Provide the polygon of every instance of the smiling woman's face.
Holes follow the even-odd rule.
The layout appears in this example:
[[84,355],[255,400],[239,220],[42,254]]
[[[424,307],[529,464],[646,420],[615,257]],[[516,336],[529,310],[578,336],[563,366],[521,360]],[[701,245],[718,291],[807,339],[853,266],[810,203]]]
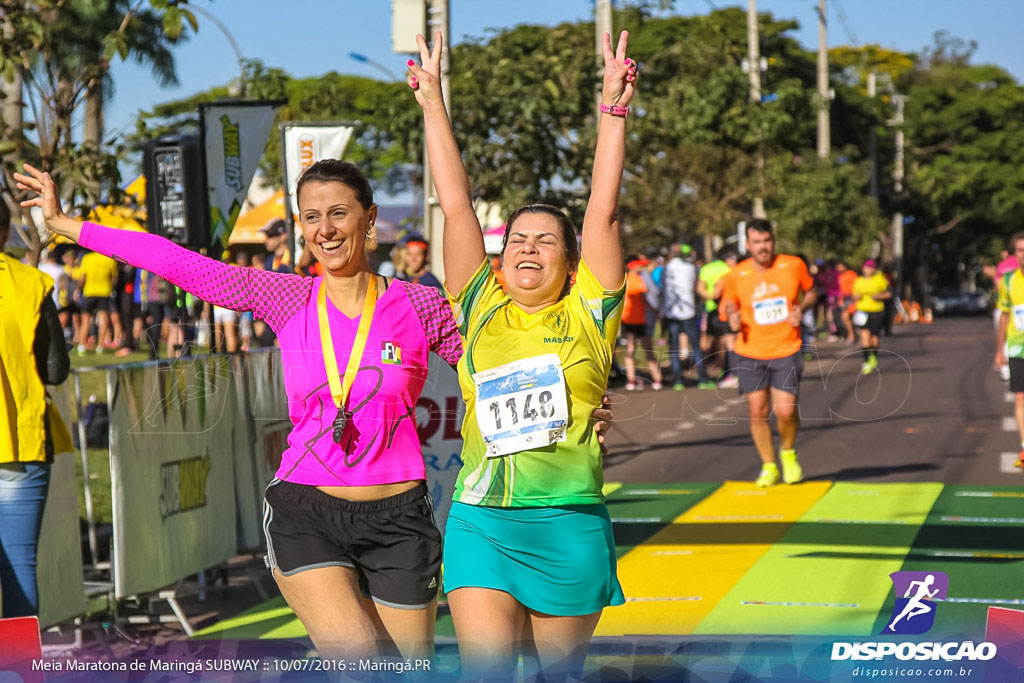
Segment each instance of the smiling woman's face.
[[541,213],[525,213],[517,217],[510,231],[503,255],[502,269],[510,297],[517,303],[528,307],[557,301],[569,273],[569,266],[565,254],[565,246],[561,227],[555,217]]
[[366,262],[366,241],[376,217],[377,207],[363,208],[359,202],[355,190],[340,181],[312,181],[303,185],[298,198],[300,222],[306,243],[310,245],[314,256],[328,272],[334,275],[350,275],[364,269]]

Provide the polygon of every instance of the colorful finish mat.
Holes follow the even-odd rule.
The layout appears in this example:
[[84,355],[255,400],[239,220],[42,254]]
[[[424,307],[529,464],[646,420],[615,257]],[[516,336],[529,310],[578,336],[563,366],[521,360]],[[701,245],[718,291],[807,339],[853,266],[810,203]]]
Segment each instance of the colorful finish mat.
[[[619,577],[629,602],[604,611],[596,636],[657,636],[778,634],[810,636],[869,636],[882,630],[891,618],[894,598],[889,574],[896,571],[942,571],[949,576],[948,599],[936,605],[935,623],[928,633],[937,637],[960,635],[978,639],[984,634],[986,608],[992,606],[1024,609],[1020,583],[1024,567],[1024,487],[961,486],[932,483],[879,484],[812,482],[760,490],[745,482],[611,485],[606,488],[619,559]],[[296,638],[306,633],[280,597],[201,631],[196,638]],[[453,636],[450,619],[442,607],[438,622],[438,637]]]

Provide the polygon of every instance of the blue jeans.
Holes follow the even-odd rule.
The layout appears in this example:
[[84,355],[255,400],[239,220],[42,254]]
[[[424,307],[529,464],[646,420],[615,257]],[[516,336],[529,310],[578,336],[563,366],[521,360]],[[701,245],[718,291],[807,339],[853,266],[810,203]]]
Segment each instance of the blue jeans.
[[700,315],[684,320],[665,318],[668,337],[671,369],[675,382],[682,382],[681,365],[679,355],[679,336],[680,332],[686,335],[693,354],[693,361],[697,369],[699,382],[705,382],[709,380],[700,345]]
[[33,462],[29,463],[0,463],[0,594],[2,598],[2,618],[37,615],[39,606],[38,593],[36,581],[37,549],[44,508],[50,481],[50,463]]

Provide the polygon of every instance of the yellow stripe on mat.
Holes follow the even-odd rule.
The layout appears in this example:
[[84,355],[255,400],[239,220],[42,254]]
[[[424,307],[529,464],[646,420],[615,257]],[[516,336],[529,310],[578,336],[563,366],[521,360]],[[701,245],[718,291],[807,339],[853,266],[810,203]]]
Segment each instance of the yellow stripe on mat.
[[648,635],[685,635],[693,633],[694,629],[743,575],[831,486],[831,482],[813,482],[760,489],[747,482],[727,482],[714,493],[678,517],[669,525],[622,557],[618,565],[618,576],[627,599],[626,605],[605,609],[596,631],[597,636]]

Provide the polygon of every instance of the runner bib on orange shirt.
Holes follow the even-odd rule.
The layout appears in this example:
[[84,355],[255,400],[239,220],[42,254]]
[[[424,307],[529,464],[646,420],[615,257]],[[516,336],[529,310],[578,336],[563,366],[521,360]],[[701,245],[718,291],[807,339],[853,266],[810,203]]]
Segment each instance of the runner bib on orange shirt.
[[799,293],[813,288],[813,281],[803,261],[795,256],[777,255],[771,267],[761,270],[752,258],[741,262],[725,277],[720,308],[722,319],[726,319],[725,312],[730,302],[739,307],[742,325],[735,344],[736,353],[750,358],[769,359],[786,357],[799,351],[801,344],[800,328],[792,326],[789,321],[790,309],[799,302]]

